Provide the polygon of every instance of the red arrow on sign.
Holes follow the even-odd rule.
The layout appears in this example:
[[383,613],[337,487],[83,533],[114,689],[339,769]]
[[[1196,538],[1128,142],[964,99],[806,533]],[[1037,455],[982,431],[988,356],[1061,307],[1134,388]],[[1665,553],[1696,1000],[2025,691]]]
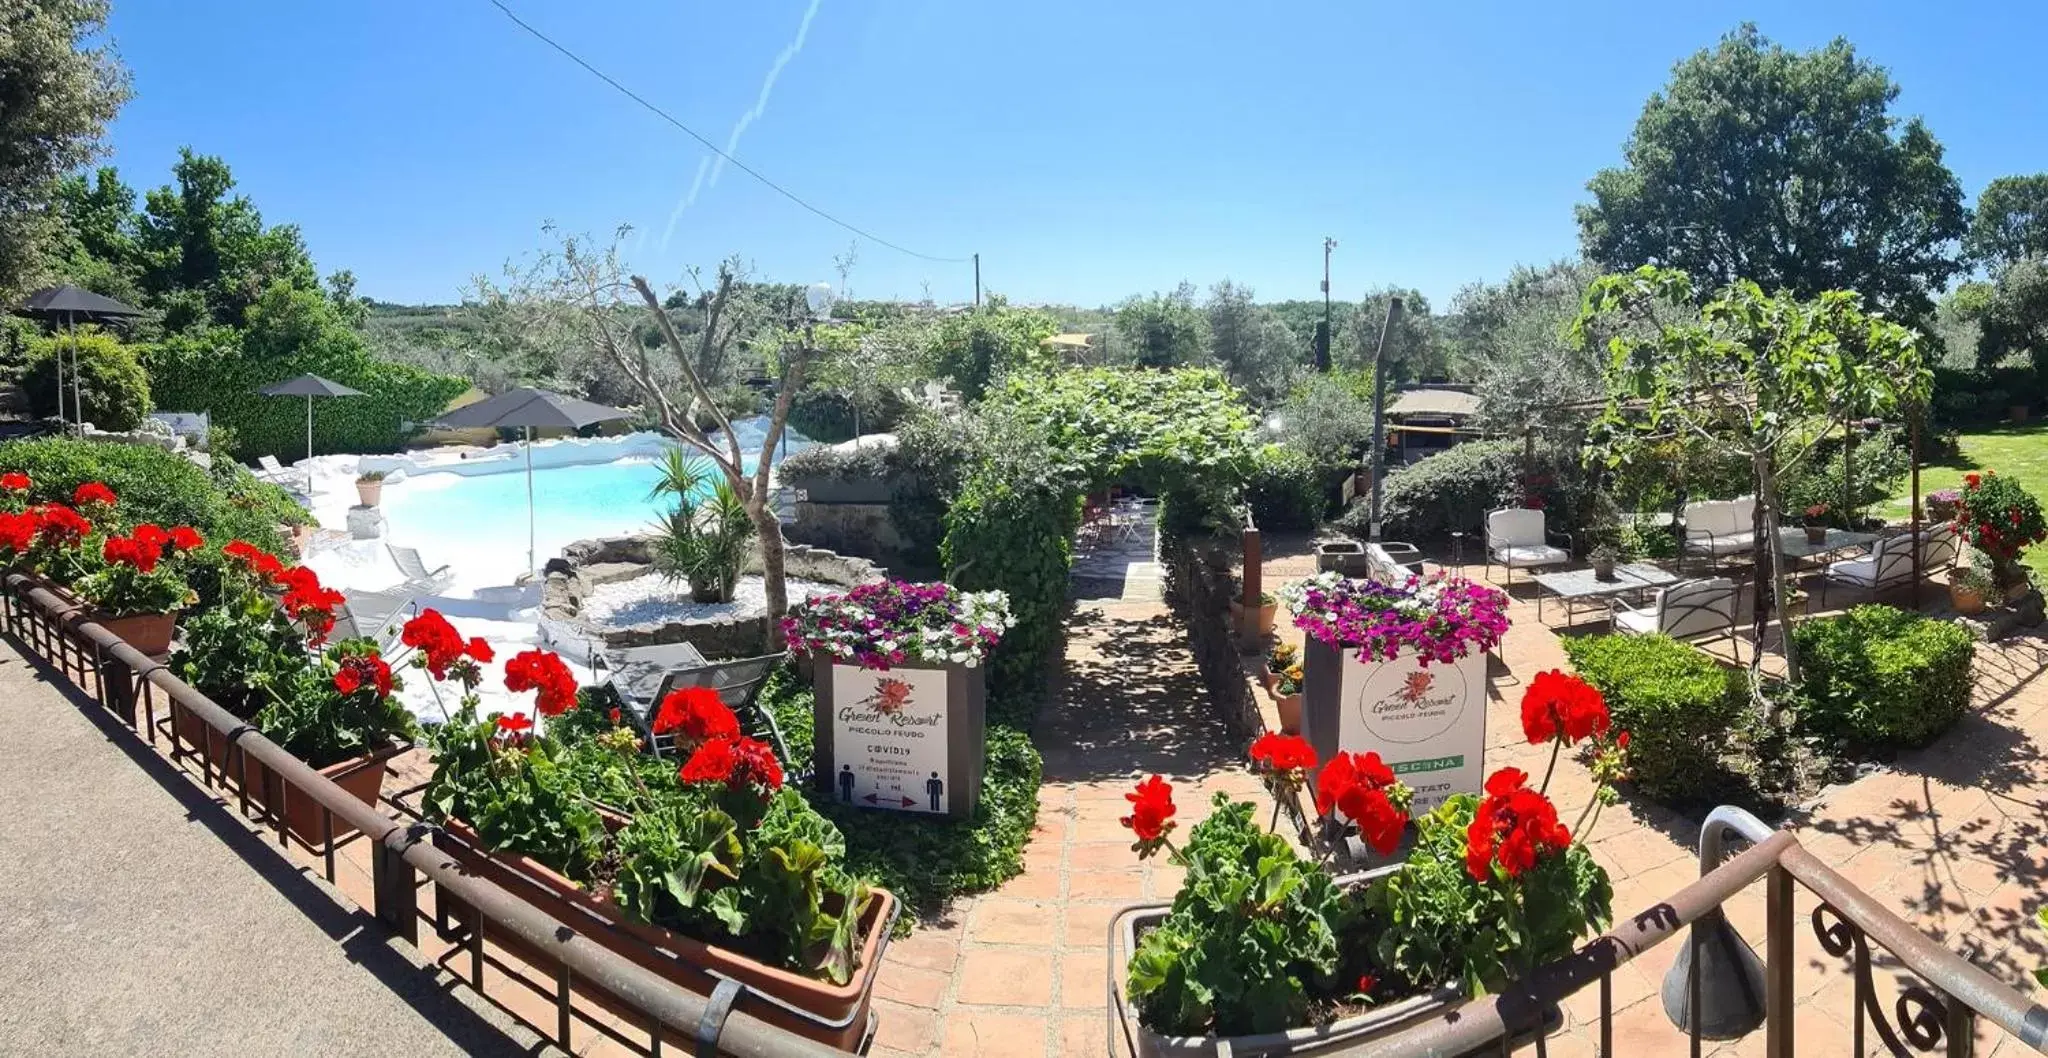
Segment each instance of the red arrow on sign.
[[872,805],[879,804],[878,795],[874,794],[865,795],[865,801]]
[[907,797],[903,797],[900,802],[902,806],[907,808],[916,805],[916,800]]

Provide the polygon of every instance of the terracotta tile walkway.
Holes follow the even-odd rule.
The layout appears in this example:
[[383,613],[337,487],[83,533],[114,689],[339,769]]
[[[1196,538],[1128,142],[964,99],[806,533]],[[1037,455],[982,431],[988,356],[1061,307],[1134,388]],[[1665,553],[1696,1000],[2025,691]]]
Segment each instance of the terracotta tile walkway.
[[[1263,802],[1264,795],[1207,705],[1179,626],[1157,605],[1122,603],[1082,611],[1069,634],[1065,680],[1053,697],[1036,738],[1047,758],[1041,817],[1023,875],[892,946],[881,979],[879,1055],[1067,1055],[1104,1053],[1107,1038],[1105,925],[1117,908],[1142,900],[1169,901],[1176,881],[1173,867],[1135,864],[1119,819],[1131,780],[1157,771],[1177,781],[1185,823],[1200,820],[1215,789]],[[1935,745],[1825,794],[1791,820],[1806,848],[1895,911],[2024,993],[2034,966],[2048,965],[2048,934],[2030,922],[2048,887],[2048,763],[2040,748],[2048,733],[2048,643],[2027,638],[1979,648],[1976,712]],[[1593,832],[1593,852],[1613,877],[1618,917],[1653,906],[1697,877],[1698,820],[1661,807],[1628,801],[1604,811]],[[1529,588],[1517,582],[1511,632],[1494,665],[1487,768],[1512,765],[1540,774],[1548,755],[1524,742],[1514,706],[1529,675],[1566,664],[1556,631],[1538,622]],[[1801,1054],[1849,1054],[1853,980],[1844,962],[1821,951],[1808,919],[1817,900],[1800,890],[1795,928],[1801,1002],[1796,1018]],[[1683,1053],[1683,1038],[1664,1016],[1657,992],[1680,947],[1667,942],[1614,975],[1614,1054],[1622,1056]],[[1546,1049],[1560,1058],[1597,1052],[1598,991],[1589,990],[1566,1004],[1566,1023]],[[1760,884],[1726,904],[1731,922],[1762,953],[1765,902]],[[1268,544],[1267,587],[1313,570],[1304,547]],[[1561,807],[1574,814],[1592,785],[1582,766],[1562,761],[1552,785]],[[1874,976],[1878,1002],[1889,1018],[1905,976],[1880,952]],[[2026,1047],[1980,1027],[1978,1056],[2028,1054]],[[1762,1032],[1709,1048],[1710,1055],[1761,1054]],[[1562,613],[1544,608],[1553,626]]]

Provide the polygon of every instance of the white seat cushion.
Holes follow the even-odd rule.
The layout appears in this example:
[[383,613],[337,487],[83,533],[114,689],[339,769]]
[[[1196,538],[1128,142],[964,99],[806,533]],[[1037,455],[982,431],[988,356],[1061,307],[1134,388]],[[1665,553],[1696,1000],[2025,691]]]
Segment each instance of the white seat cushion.
[[1613,614],[1613,623],[1616,631],[1635,634],[1650,634],[1657,630],[1658,613],[1653,607],[1646,609],[1617,608]]
[[1570,555],[1562,549],[1549,545],[1531,544],[1503,547],[1495,550],[1495,559],[1504,565],[1513,568],[1526,568],[1570,562]]
[[1867,556],[1830,563],[1827,569],[1827,575],[1831,578],[1866,587],[1873,585],[1876,580],[1877,561],[1875,557]]
[[1690,551],[1715,555],[1746,553],[1753,550],[1755,538],[1754,532],[1743,531],[1723,535],[1705,536],[1688,535],[1685,545],[1686,549]]

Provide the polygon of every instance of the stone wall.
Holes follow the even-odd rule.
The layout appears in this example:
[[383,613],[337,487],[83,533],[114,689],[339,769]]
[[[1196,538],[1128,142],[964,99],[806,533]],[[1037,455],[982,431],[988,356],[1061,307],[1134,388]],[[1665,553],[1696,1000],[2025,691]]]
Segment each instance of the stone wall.
[[888,503],[821,503],[802,500],[795,503],[795,519],[783,528],[789,540],[827,549],[842,555],[858,556],[888,565],[902,565],[906,550],[906,542],[895,526]]
[[1190,648],[1213,706],[1232,735],[1247,742],[1263,732],[1263,721],[1250,683],[1245,674],[1229,616],[1234,582],[1232,571],[1233,550],[1230,541],[1181,537],[1165,533],[1159,541],[1159,558],[1163,568],[1166,601],[1187,628]]

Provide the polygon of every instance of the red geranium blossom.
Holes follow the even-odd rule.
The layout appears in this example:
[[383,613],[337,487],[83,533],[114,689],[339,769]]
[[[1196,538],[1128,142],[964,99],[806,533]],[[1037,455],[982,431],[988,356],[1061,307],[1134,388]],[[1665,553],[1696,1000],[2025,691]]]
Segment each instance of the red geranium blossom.
[[622,714],[621,709],[617,707],[612,707],[608,712],[608,716],[609,722],[616,726],[621,723]]
[[494,651],[485,640],[480,637],[471,637],[465,649],[465,653],[473,660],[480,664],[490,662],[494,657]]
[[38,519],[31,513],[0,513],[0,546],[12,553],[26,552],[32,547],[39,528]]
[[31,486],[31,479],[25,473],[17,472],[0,473],[0,491],[19,492],[27,492]]
[[651,727],[655,735],[673,734],[690,744],[717,738],[739,735],[738,719],[715,690],[705,687],[684,687],[671,692],[659,705]]
[[1317,764],[1317,756],[1311,746],[1302,737],[1269,732],[1260,736],[1250,747],[1249,754],[1253,761],[1265,764],[1269,768],[1277,772],[1288,772],[1298,769],[1311,769]]
[[324,643],[335,622],[334,608],[347,601],[341,593],[323,586],[315,572],[308,567],[296,566],[284,570],[273,579],[286,589],[280,603],[290,618],[302,624],[307,630],[309,643],[316,646]]
[[244,540],[235,539],[221,549],[224,556],[239,561],[250,572],[266,579],[275,579],[283,570],[282,564],[277,557]]
[[196,550],[204,546],[204,537],[192,527],[183,525],[172,528],[169,534],[169,541],[172,547],[181,552],[186,552]]
[[1171,821],[1176,809],[1172,799],[1172,787],[1156,774],[1137,784],[1134,792],[1124,795],[1133,806],[1131,815],[1122,818],[1120,822],[1134,832],[1143,851],[1148,852],[1162,842],[1174,825]]
[[401,630],[401,644],[418,650],[430,675],[437,680],[446,679],[451,666],[464,657],[466,648],[462,637],[439,611],[428,607],[406,623]]
[[1536,865],[1541,856],[1566,849],[1571,841],[1569,831],[1558,819],[1555,807],[1544,795],[1527,787],[1527,774],[1515,768],[1503,768],[1487,779],[1485,795],[1467,832],[1467,869],[1473,878],[1484,883],[1493,879],[1495,863],[1509,879],[1517,878]]
[[524,736],[533,726],[532,719],[522,714],[499,715],[496,721],[497,731],[515,740]]
[[1521,712],[1524,731],[1530,744],[1539,745],[1558,738],[1567,746],[1605,732],[1611,724],[1609,712],[1599,691],[1578,677],[1555,669],[1536,674],[1531,681],[1522,701]]
[[154,572],[161,558],[162,545],[146,537],[141,530],[146,527],[138,527],[137,533],[130,537],[108,536],[102,544],[102,559],[111,564],[126,565],[145,575]]
[[560,715],[576,704],[577,685],[567,665],[553,652],[529,649],[516,655],[505,665],[505,687],[516,694],[531,690],[537,691],[536,707],[542,715],[552,717]]
[[1394,774],[1375,751],[1362,756],[1340,751],[1323,769],[1318,778],[1316,804],[1318,815],[1339,814],[1357,826],[1360,838],[1381,855],[1390,855],[1397,849],[1408,820],[1406,813],[1394,804],[1388,792],[1397,783]]
[[730,787],[752,783],[773,791],[781,786],[784,778],[779,762],[767,744],[745,736],[728,736],[708,740],[698,747],[679,770],[679,780],[685,783],[724,783]]
[[334,677],[334,684],[337,690],[344,695],[350,695],[366,686],[372,687],[379,698],[388,696],[392,688],[392,679],[390,667],[379,655],[347,657],[341,661],[340,666]]
[[60,504],[50,503],[29,509],[37,522],[37,542],[63,547],[76,545],[93,530],[90,522],[72,508]]
[[101,482],[94,481],[82,484],[75,490],[72,501],[75,506],[101,505],[112,506],[117,503],[116,495],[110,488]]

